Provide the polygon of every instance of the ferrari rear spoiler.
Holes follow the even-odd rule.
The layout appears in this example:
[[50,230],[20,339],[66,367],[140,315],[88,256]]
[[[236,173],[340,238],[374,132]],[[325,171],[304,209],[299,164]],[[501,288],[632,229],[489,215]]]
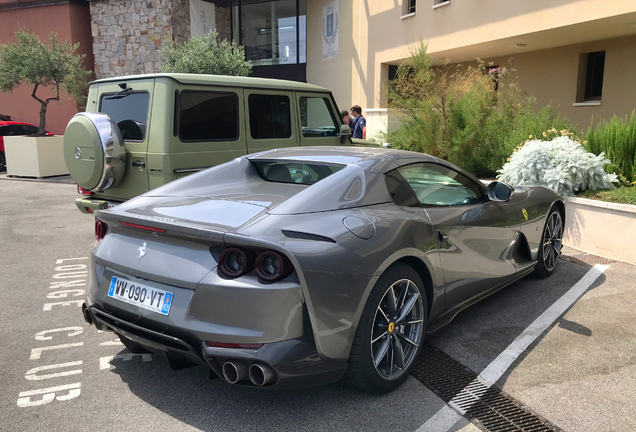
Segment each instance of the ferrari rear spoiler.
[[116,227],[123,230],[128,229],[155,233],[160,235],[165,234],[170,236],[209,241],[213,243],[223,243],[225,232],[212,229],[208,226],[194,222],[188,224],[181,220],[167,218],[138,215],[134,217],[127,215],[118,214],[100,210],[94,213],[95,217],[107,223],[109,227]]

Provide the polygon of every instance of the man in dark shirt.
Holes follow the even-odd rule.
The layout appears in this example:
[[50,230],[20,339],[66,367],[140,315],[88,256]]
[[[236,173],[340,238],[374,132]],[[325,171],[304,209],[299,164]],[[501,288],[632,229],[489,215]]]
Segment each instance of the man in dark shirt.
[[352,138],[366,139],[366,119],[362,116],[361,111],[362,113],[361,106],[356,105],[351,108],[350,113],[351,111],[351,115],[355,120],[355,124]]
[[341,117],[343,121],[343,123],[349,125],[352,134],[353,134],[355,126],[355,121],[350,117],[348,112],[346,110],[342,110],[341,113]]

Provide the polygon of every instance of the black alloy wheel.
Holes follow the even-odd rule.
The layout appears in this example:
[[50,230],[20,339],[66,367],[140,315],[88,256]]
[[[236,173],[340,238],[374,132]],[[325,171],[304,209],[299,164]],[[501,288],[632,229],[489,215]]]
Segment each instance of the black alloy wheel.
[[344,379],[357,388],[374,393],[385,393],[394,390],[407,378],[412,367],[422,348],[425,333],[427,316],[427,301],[422,281],[417,272],[406,264],[398,263],[389,268],[378,280],[367,301],[355,335],[350,356],[348,371]]
[[550,212],[543,230],[537,258],[538,262],[534,272],[537,277],[544,278],[550,276],[555,269],[558,263],[562,248],[563,228],[563,220],[560,212],[557,208],[553,207]]

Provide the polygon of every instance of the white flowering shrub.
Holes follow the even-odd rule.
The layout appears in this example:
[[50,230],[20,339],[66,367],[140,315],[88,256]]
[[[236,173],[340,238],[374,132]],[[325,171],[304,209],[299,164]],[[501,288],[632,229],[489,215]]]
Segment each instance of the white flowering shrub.
[[499,171],[498,180],[513,185],[539,185],[546,186],[562,196],[571,196],[578,192],[589,190],[593,191],[613,188],[613,183],[618,181],[616,174],[607,174],[603,167],[611,163],[602,153],[597,156],[586,151],[580,143],[573,141],[569,136],[561,136],[548,141],[535,140],[529,141],[515,151],[507,163]]

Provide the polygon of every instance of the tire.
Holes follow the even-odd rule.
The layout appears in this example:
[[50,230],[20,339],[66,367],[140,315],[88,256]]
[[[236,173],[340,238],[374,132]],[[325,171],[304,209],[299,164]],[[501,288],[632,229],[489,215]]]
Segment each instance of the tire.
[[5,154],[2,152],[0,152],[0,172],[6,170],[6,163]]
[[560,212],[556,207],[552,207],[546,220],[546,223],[543,229],[537,258],[538,262],[535,268],[533,275],[539,278],[547,278],[553,273],[557,266],[562,249],[563,225],[563,219]]
[[[355,334],[349,359],[349,367],[345,375],[345,381],[357,388],[372,393],[387,393],[397,388],[406,380],[422,348],[426,328],[427,312],[427,301],[423,283],[417,272],[412,267],[398,262],[392,266],[379,278],[366,303]],[[396,300],[393,304],[401,305],[391,318],[389,302],[391,297],[390,289],[392,289]],[[398,320],[400,313],[406,312],[411,301],[413,302],[409,312]],[[402,368],[399,367],[398,348],[402,353]],[[380,358],[376,368],[374,356]],[[394,324],[401,321],[408,324]],[[382,317],[388,315],[389,321]],[[377,339],[376,343],[371,339]]]

